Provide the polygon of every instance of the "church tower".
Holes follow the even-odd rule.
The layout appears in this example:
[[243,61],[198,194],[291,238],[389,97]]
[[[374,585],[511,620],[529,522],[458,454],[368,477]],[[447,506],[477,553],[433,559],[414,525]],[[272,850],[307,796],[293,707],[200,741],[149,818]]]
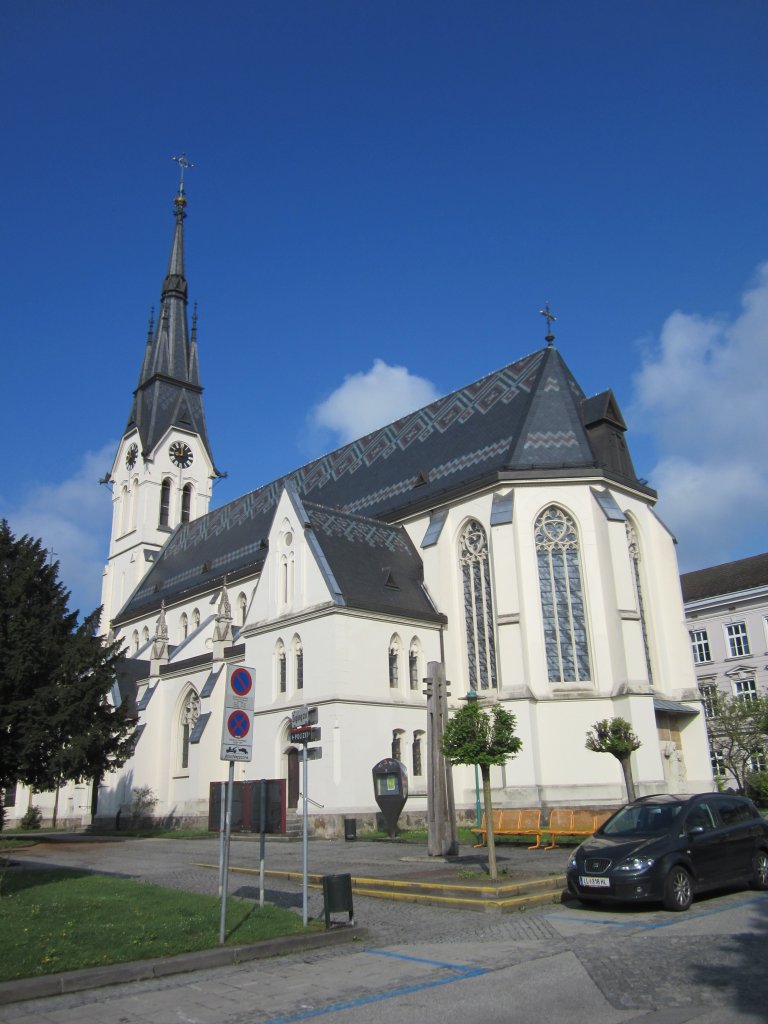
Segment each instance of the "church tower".
[[190,333],[187,316],[187,284],[184,267],[184,224],[187,202],[184,187],[184,169],[191,166],[183,155],[175,159],[181,166],[181,180],[173,211],[175,226],[166,276],[163,281],[159,312],[156,322],[151,318],[139,378],[125,430],[107,481],[112,485],[113,515],[108,564],[104,572],[102,592],[102,627],[105,632],[178,524],[197,519],[208,511],[214,478],[220,475],[215,467],[206,429],[199,373],[197,342],[197,315],[194,311]]

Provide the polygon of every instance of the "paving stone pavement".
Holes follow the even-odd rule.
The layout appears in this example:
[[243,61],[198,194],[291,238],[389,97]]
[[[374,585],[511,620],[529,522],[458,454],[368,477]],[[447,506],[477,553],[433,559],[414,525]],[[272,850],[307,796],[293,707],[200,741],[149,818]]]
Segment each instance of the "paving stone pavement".
[[[768,934],[768,895],[736,891],[697,902],[689,913],[675,916],[655,909],[619,911],[554,905],[515,914],[480,913],[355,897],[355,917],[369,932],[364,944],[287,955],[275,959],[0,1007],[1,1024],[262,1024],[320,1018],[327,1024],[364,1020],[368,1024],[404,1016],[427,1023],[458,1019],[464,1024],[555,1018],[594,1024],[687,1024],[749,1024],[768,1021],[768,974],[762,967]],[[111,871],[186,890],[215,893],[217,872],[194,864],[211,860],[212,842],[199,846],[153,840],[108,848],[94,844],[31,853],[32,862],[67,862]],[[364,849],[362,842],[354,851],[328,845],[310,852],[310,869],[323,871],[330,865],[338,872],[363,862],[371,874],[393,864],[404,874],[431,870],[423,858]],[[301,891],[296,883],[267,880],[267,898],[301,911]],[[292,869],[302,853],[294,846],[268,851],[273,864]],[[232,873],[229,891],[247,896],[258,894],[253,876]],[[253,847],[233,843],[233,863],[253,863]],[[322,894],[310,891],[309,913],[318,917],[322,908]],[[551,870],[560,870],[557,861],[539,861]]]

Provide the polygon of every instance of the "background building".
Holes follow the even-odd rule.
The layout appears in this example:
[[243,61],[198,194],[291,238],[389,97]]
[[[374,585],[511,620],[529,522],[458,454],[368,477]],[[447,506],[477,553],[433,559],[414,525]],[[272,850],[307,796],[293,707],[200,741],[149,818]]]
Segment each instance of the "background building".
[[[768,665],[765,658],[768,653],[768,552],[681,575],[681,583],[697,681],[707,716],[712,715],[712,696],[716,691],[747,700],[768,693]],[[723,766],[713,757],[713,769],[720,775]],[[754,770],[765,769],[765,764],[755,763]]]

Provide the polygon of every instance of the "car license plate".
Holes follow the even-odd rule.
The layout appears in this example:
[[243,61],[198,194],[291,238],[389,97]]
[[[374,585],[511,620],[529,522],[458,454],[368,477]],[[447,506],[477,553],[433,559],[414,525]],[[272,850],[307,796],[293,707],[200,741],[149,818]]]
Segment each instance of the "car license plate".
[[582,887],[610,887],[610,881],[608,877],[586,876],[580,876],[579,883]]

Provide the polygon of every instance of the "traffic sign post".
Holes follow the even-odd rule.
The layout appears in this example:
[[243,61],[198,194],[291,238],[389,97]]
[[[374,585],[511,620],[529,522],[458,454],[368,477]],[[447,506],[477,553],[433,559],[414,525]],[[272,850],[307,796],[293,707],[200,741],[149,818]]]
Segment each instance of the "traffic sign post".
[[252,761],[253,722],[255,699],[255,671],[248,667],[236,665],[227,667],[225,701],[222,729],[221,759],[229,763],[223,840],[220,844],[220,879],[221,883],[220,944],[224,944],[226,928],[226,901],[228,893],[228,875],[234,781],[234,765],[236,761],[248,762]]
[[[308,922],[308,798],[307,794],[308,782],[307,764],[309,758],[307,743],[320,740],[321,730],[315,725],[318,721],[318,708],[305,706],[292,711],[291,718],[290,739],[292,743],[300,743],[302,747],[303,843],[303,897],[302,906],[304,927]],[[313,748],[310,752],[313,760],[321,756],[321,748]]]

